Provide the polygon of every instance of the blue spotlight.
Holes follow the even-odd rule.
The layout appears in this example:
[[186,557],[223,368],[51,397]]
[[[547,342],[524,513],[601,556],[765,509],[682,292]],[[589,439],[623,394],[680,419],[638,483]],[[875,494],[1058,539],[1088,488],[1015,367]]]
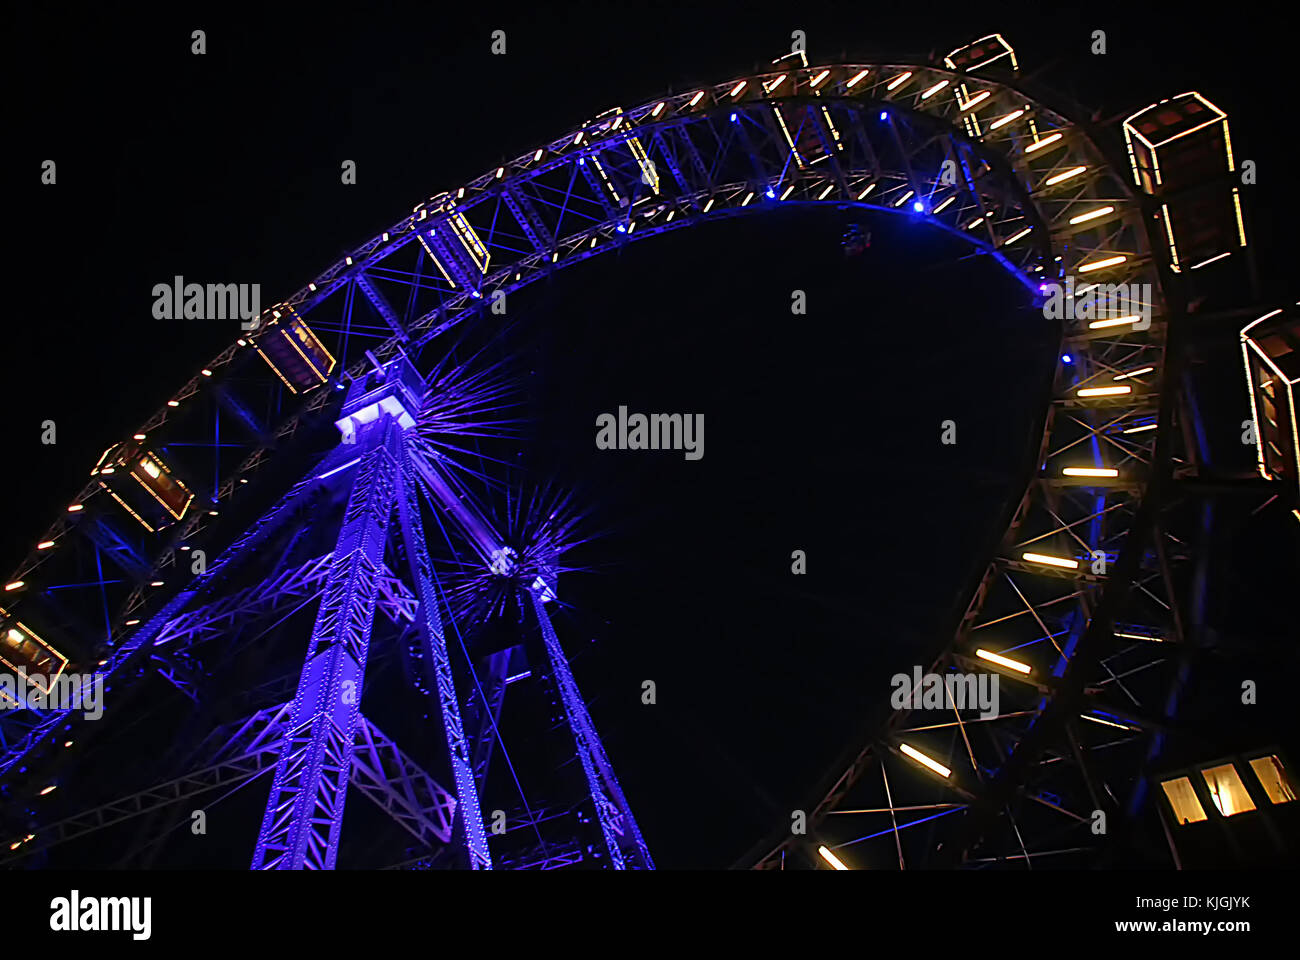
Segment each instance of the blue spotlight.
[[738,118],[738,114],[734,112],[730,114],[730,120],[733,122],[737,122]]
[[628,228],[623,224],[618,224],[616,228],[619,233],[626,233]]
[[880,120],[885,122],[888,118],[888,112],[883,110],[880,114]]
[[774,188],[770,187],[765,191],[765,196],[770,199],[775,199],[776,195]]
[[919,201],[915,201],[913,205],[914,211],[919,212],[924,212],[924,206],[923,202]]
[[1063,363],[1068,365],[1073,363],[1072,355],[1066,354],[1061,357]]
[[480,299],[482,295],[478,290],[473,290],[475,291],[471,291],[471,297],[475,299]]

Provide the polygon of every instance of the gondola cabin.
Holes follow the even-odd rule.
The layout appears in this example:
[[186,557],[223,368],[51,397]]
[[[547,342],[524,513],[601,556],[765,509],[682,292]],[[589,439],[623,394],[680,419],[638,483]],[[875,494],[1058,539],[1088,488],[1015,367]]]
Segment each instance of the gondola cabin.
[[157,455],[134,442],[127,442],[110,448],[103,454],[92,473],[101,488],[151,533],[167,527],[184,517],[194,498],[193,494],[182,480],[177,477]]
[[1199,94],[1191,92],[1153,105],[1125,119],[1123,127],[1135,183],[1147,194],[1160,200],[1159,214],[1168,247],[1170,265],[1174,272],[1196,269],[1247,245],[1239,189],[1232,181],[1235,162],[1226,114]]
[[1242,329],[1241,342],[1253,419],[1258,469],[1262,478],[1283,481],[1295,508],[1300,508],[1300,421],[1297,415],[1300,387],[1300,307],[1295,306],[1271,311]]
[[[49,692],[67,665],[68,659],[47,643],[27,625],[13,617],[4,608],[0,608],[0,668],[18,678],[20,669],[26,676],[28,682],[45,693]],[[11,708],[18,705],[15,696],[7,693],[4,686],[0,684],[0,708]]]
[[944,59],[944,65],[953,70],[971,73],[997,62],[1000,67],[1014,73],[1019,71],[1014,50],[1000,34],[994,34],[952,51]]
[[1292,774],[1279,750],[1269,748],[1197,765],[1159,777],[1159,806],[1166,823],[1166,835],[1182,868],[1221,868],[1260,863],[1294,863],[1300,837],[1300,807]]
[[304,393],[326,382],[337,361],[314,333],[290,306],[283,305],[272,309],[272,319],[253,342],[254,347],[285,385],[295,394]]
[[[841,149],[840,136],[827,107],[803,103],[773,104],[772,111],[778,128],[789,149],[792,158],[800,170],[827,158],[834,150]],[[821,92],[804,73],[808,65],[804,51],[796,51],[773,60],[774,66],[786,71],[764,84],[764,91],[769,94],[797,93],[820,97]],[[824,70],[817,75],[824,76]]]
[[[656,195],[660,193],[660,182],[657,170],[639,137],[626,131],[630,129],[621,107],[614,107],[602,113],[584,125],[584,136],[587,143],[605,143],[603,150],[608,159],[617,162],[620,167],[626,166],[627,159],[636,164],[635,178],[650,188],[650,193]],[[616,205],[622,205],[624,199],[599,157],[592,155],[586,159],[592,164],[596,175]],[[619,143],[628,150],[626,155],[617,147]],[[611,143],[605,139],[612,135],[616,139]]]
[[413,208],[420,231],[417,236],[426,253],[433,261],[448,282],[456,289],[476,292],[490,264],[490,252],[463,212],[457,209],[455,200],[450,193],[444,192]]

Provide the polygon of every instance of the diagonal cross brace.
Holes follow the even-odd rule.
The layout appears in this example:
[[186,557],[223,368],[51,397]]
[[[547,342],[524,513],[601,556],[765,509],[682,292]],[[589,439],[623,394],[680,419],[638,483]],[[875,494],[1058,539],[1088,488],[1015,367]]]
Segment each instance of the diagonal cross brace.
[[[227,725],[228,736],[222,739],[203,766],[178,777],[43,827],[30,846],[25,844],[11,859],[17,859],[221,788],[236,788],[273,768],[291,716],[292,702],[260,710],[236,724]],[[364,716],[360,716],[357,727],[350,782],[425,846],[450,842],[456,797],[444,788]]]

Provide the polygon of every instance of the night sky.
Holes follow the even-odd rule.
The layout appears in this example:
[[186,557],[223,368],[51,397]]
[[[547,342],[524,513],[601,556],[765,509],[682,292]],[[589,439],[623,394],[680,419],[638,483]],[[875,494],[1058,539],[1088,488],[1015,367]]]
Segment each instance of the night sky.
[[[578,558],[600,570],[561,581],[561,630],[609,753],[660,867],[726,867],[804,801],[835,758],[876,719],[888,676],[934,656],[993,542],[1029,446],[1057,336],[1006,275],[907,219],[785,212],[704,226],[585,263],[519,295],[515,365],[528,388],[530,468],[574,486],[602,536]],[[941,53],[997,29],[1016,47],[1023,70],[1110,118],[1193,88],[1228,111],[1238,157],[1257,159],[1260,179],[1246,203],[1266,298],[1294,297],[1293,246],[1281,227],[1299,214],[1278,125],[1293,112],[1282,64],[1246,31],[1220,29],[1193,15],[1173,31],[1124,4],[1066,18],[1029,6],[942,16],[931,5],[891,15],[861,4],[760,14],[747,4],[709,12],[694,4],[537,6],[453,15],[441,4],[368,4],[290,16],[211,3],[157,11],[22,5],[6,32],[26,49],[25,66],[8,100],[18,114],[6,154],[16,213],[10,280],[17,302],[3,352],[11,452],[0,561],[12,568],[82,483],[98,455],[144,420],[232,338],[228,324],[151,318],[152,286],[178,274],[204,281],[261,283],[264,303],[283,297],[421,202],[610,108],[746,71],[786,51],[792,28],[807,31],[810,56]],[[594,418],[623,404],[631,411],[703,413],[706,455],[696,463],[675,452],[596,451]],[[1226,469],[1250,469],[1224,439],[1249,414],[1231,336],[1207,354]],[[1223,550],[1224,593],[1261,588],[1231,578],[1253,542],[1247,521]],[[839,241],[850,221],[868,225],[874,242],[865,256],[846,258]],[[1264,634],[1284,633],[1286,616],[1252,609]],[[1225,600],[1214,615],[1239,627],[1248,613]],[[1088,54],[1091,30],[1107,30],[1111,53]],[[40,161],[58,161],[58,186],[39,185]],[[956,418],[959,444],[940,446],[939,423]],[[489,55],[491,30],[507,31],[508,55]],[[208,54],[190,55],[190,30],[206,29]],[[808,315],[790,315],[791,290],[808,292]],[[39,444],[41,421],[58,423],[58,445]],[[808,575],[790,575],[793,549],[807,551]],[[339,164],[356,160],[358,184],[340,185]],[[640,703],[642,681],[656,681],[658,704]]]

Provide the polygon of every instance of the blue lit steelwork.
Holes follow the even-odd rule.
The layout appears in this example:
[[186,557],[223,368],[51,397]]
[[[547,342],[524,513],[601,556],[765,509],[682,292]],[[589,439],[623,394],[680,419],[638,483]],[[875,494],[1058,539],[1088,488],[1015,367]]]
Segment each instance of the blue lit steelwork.
[[[479,805],[491,745],[508,761],[495,717],[517,668],[515,646],[476,656],[443,605],[461,610],[463,595],[444,596],[420,517],[422,491],[460,567],[481,578],[513,578],[510,593],[534,614],[612,867],[653,865],[572,678],[545,604],[556,596],[554,549],[548,569],[497,532],[471,487],[470,439],[508,435],[510,376],[488,365],[475,374],[445,346],[447,332],[493,328],[493,303],[559,270],[629,243],[721,217],[756,214],[790,202],[896,215],[954,236],[1013,275],[1037,301],[1072,279],[1139,290],[1126,316],[1061,316],[1062,361],[1044,404],[1042,444],[999,549],[979,580],[956,635],[934,645],[936,671],[972,664],[991,647],[1026,658],[1031,672],[1008,671],[1004,715],[975,730],[964,720],[918,732],[901,710],[810,812],[821,826],[878,763],[890,816],[909,801],[884,769],[923,756],[949,773],[936,782],[972,810],[947,848],[960,857],[979,846],[1030,858],[1020,831],[1029,814],[1005,802],[1022,783],[1069,800],[1028,806],[1075,829],[1099,791],[1088,767],[1110,757],[1147,758],[1155,728],[1136,722],[1105,743],[1074,730],[1081,708],[1151,701],[1166,690],[1156,647],[1181,631],[1168,532],[1155,525],[1152,490],[1164,489],[1171,462],[1195,460],[1167,427],[1179,409],[1167,343],[1188,291],[1170,283],[1178,254],[1148,229],[1160,200],[1136,148],[1132,172],[1081,124],[1025,89],[1010,45],[991,36],[933,63],[796,63],[609,112],[424,203],[265,313],[259,325],[194,374],[129,440],[155,451],[193,501],[162,530],[132,526],[103,478],[94,476],[9,579],[0,615],[60,626],[42,631],[80,667],[100,665],[112,683],[130,684],[159,667],[153,654],[204,652],[228,627],[257,621],[322,594],[253,864],[262,867],[332,867],[358,731],[369,729],[358,707],[374,611],[414,624],[435,683],[455,790],[456,844],[472,866],[562,867],[584,861],[584,842],[542,836],[543,818],[518,788],[524,812],[511,827],[538,840],[493,858]],[[78,722],[74,715],[13,710],[0,715],[0,781],[30,799],[62,762],[61,744]],[[287,450],[312,464],[275,504],[227,531],[222,515],[283,486],[267,468]],[[300,519],[351,490],[336,543],[308,543],[327,523]],[[99,566],[91,617],[73,609],[83,551]],[[796,842],[786,838],[761,852],[761,865],[783,864]],[[1211,263],[1246,241],[1237,201],[1231,250],[1197,249]],[[385,546],[405,555],[412,586],[384,564]],[[320,433],[334,423],[344,438],[320,457]],[[53,841],[40,835],[15,847],[15,857]],[[394,506],[401,516],[401,537],[385,536]],[[266,565],[253,584],[239,579],[257,561]],[[207,566],[189,558],[208,548],[219,555]],[[1040,764],[1049,737],[1060,755]]]
[[532,607],[541,629],[552,669],[557,680],[567,718],[577,745],[577,751],[596,809],[609,857],[615,869],[638,868],[653,869],[653,862],[592,724],[584,702],[571,675],[566,658],[547,614],[541,589],[530,592]]
[[412,566],[419,606],[419,627],[427,656],[434,676],[458,800],[457,817],[473,869],[491,868],[491,859],[484,830],[470,754],[462,723],[459,702],[439,609],[440,601],[432,581],[432,567],[428,553],[416,490],[416,473],[412,466],[412,455],[404,444],[401,454],[398,503],[403,539]]
[[378,594],[378,577],[396,493],[401,437],[397,420],[388,412],[362,426],[357,442],[363,450],[314,627],[253,860],[253,869],[332,869],[335,864],[352,761],[352,746]]

